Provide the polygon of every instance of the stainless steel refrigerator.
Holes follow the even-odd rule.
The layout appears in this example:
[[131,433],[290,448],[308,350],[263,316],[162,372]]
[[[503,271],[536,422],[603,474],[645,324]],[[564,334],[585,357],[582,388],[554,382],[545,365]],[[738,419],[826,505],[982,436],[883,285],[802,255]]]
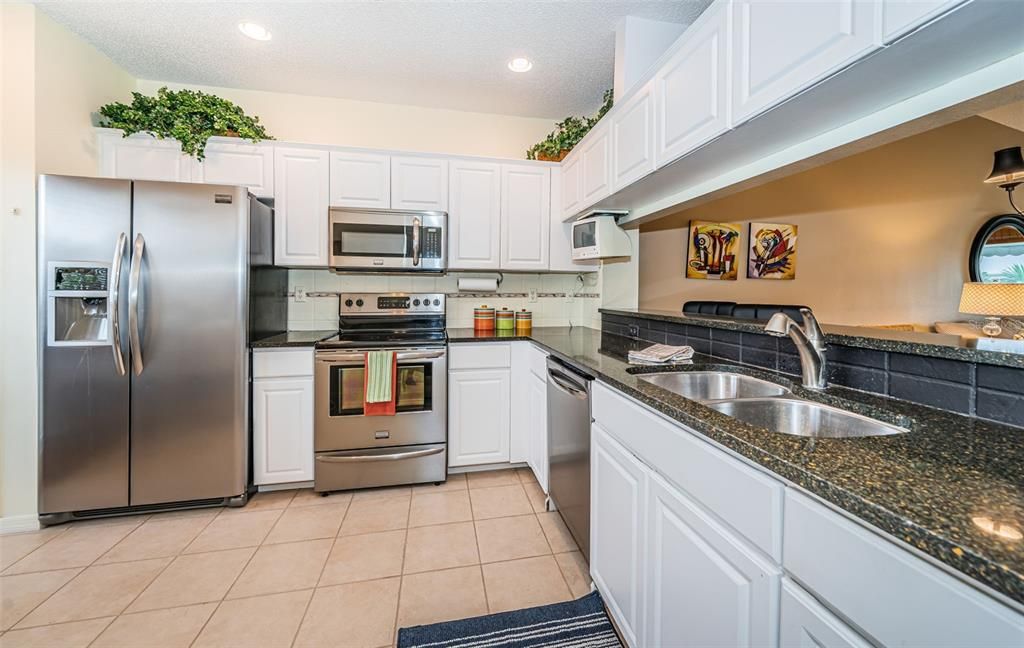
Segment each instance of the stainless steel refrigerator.
[[40,176],[38,196],[38,304],[40,343],[39,512],[44,525],[84,517],[166,508],[245,503],[250,480],[250,427],[249,340],[285,329],[287,270],[273,267],[273,209],[252,198],[243,187],[54,176]]

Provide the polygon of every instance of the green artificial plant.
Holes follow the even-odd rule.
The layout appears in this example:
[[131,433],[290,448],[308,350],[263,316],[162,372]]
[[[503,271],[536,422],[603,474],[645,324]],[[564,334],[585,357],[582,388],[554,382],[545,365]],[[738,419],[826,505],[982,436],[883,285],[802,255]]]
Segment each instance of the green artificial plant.
[[603,104],[597,113],[592,117],[569,116],[556,124],[556,128],[543,140],[527,150],[526,157],[531,160],[540,159],[544,160],[559,161],[569,152],[610,109],[613,104],[613,89],[608,89],[603,96]]
[[138,132],[147,132],[158,138],[172,138],[180,141],[183,152],[202,160],[208,138],[212,136],[235,136],[254,141],[273,139],[259,122],[259,118],[246,115],[240,107],[229,101],[211,94],[189,90],[172,91],[162,86],[155,97],[147,96],[137,92],[132,93],[133,99],[130,104],[116,102],[102,106],[99,110],[103,126],[123,130],[125,137]]

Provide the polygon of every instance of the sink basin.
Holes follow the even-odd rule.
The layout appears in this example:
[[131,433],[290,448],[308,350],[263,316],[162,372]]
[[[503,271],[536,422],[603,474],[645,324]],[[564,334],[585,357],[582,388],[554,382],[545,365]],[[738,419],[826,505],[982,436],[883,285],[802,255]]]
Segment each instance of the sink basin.
[[771,382],[736,373],[709,371],[679,371],[673,372],[642,374],[638,376],[640,379],[690,399],[701,401],[714,401],[728,399],[770,397],[787,395],[791,392],[786,388]]
[[857,414],[819,403],[786,398],[754,398],[754,399],[707,403],[708,407],[755,426],[790,435],[821,438],[855,438],[905,433],[906,429]]

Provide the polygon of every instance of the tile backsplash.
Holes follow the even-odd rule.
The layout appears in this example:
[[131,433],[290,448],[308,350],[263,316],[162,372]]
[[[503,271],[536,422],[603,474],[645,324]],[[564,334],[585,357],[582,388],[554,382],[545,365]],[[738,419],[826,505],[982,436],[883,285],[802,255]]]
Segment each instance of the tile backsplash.
[[[473,308],[485,304],[499,309],[505,307],[514,310],[526,309],[532,311],[534,326],[584,326],[599,329],[601,325],[599,283],[598,273],[564,274],[506,273],[497,293],[458,293],[458,277],[495,277],[497,273],[453,272],[443,276],[406,275],[399,276],[334,273],[328,270],[305,270],[291,269],[289,275],[288,329],[293,330],[337,329],[338,292],[442,292],[448,294],[447,319],[448,327],[472,327]],[[296,287],[308,294],[302,302],[295,300]],[[536,292],[535,301],[531,301],[530,292]]]

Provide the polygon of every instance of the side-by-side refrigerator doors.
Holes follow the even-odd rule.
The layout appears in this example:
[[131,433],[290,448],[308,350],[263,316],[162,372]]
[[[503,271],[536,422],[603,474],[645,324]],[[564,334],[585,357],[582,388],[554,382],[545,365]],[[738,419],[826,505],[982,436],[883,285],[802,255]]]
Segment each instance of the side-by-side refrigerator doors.
[[131,340],[131,460],[130,501],[132,506],[243,495],[247,486],[248,426],[247,280],[249,231],[247,190],[239,187],[135,181],[134,186],[134,213],[128,295],[128,327]]
[[129,506],[129,404],[130,382],[127,328],[128,244],[131,233],[131,182],[124,180],[42,176],[38,187],[38,326],[40,346],[39,510],[41,514]]

